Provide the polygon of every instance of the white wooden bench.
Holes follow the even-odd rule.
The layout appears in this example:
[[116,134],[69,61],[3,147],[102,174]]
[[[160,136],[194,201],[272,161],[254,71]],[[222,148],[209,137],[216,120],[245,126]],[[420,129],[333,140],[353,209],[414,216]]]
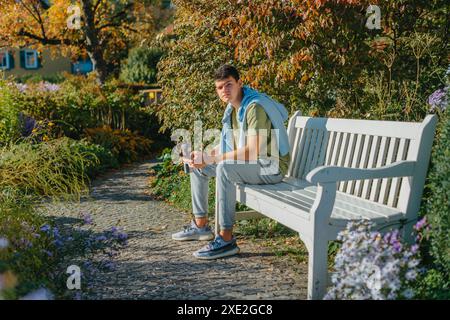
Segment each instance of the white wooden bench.
[[[412,227],[417,218],[431,151],[437,117],[429,114],[422,123],[301,117],[298,110],[289,120],[288,133],[291,150],[291,161],[287,175],[281,183],[270,185],[237,185],[237,200],[256,211],[235,215],[237,220],[253,217],[255,212],[275,220],[299,233],[300,238],[305,244],[308,251],[308,299],[321,299],[326,292],[327,282],[327,250],[328,242],[336,239],[339,232],[344,229],[350,220],[366,219],[373,221],[380,230],[401,225],[405,239],[412,231]],[[216,222],[216,234],[219,229]]]

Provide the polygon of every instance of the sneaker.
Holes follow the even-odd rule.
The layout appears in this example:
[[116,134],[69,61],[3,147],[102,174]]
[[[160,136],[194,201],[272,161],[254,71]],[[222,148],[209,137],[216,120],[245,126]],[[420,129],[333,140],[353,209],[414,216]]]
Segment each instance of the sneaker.
[[190,225],[184,227],[184,230],[174,234],[172,234],[172,239],[175,240],[179,241],[200,240],[211,240],[215,237],[211,229],[208,225],[203,226],[205,227],[200,228],[196,225],[195,221],[192,221]]
[[201,249],[193,253],[194,256],[199,259],[203,259],[207,260],[220,258],[233,255],[238,254],[240,250],[236,242],[236,240],[233,236],[233,239],[229,241],[225,241],[220,235],[217,235],[214,240],[207,245]]

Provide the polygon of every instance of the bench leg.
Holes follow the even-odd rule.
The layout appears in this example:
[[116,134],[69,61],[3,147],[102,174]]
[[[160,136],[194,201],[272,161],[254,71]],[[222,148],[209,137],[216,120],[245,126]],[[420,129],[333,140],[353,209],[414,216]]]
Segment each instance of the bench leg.
[[404,240],[407,244],[411,245],[415,243],[414,227],[414,223],[411,222],[411,223],[404,225],[402,229],[403,229],[401,234],[402,234]]
[[328,279],[327,260],[327,256],[328,250],[327,241],[316,239],[314,243],[310,247],[308,251],[309,256],[308,263],[308,299],[313,299],[315,300],[322,299],[326,293]]

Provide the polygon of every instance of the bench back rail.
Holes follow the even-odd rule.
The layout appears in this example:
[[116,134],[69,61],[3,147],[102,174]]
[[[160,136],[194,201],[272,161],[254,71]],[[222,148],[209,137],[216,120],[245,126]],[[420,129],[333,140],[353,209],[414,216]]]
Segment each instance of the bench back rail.
[[[317,118],[303,117],[298,111],[290,120],[288,129],[291,151],[291,162],[286,176],[303,180],[312,169],[322,166],[337,166],[351,168],[379,168],[403,160],[416,161],[414,176],[403,178],[399,177],[378,179],[352,180],[338,183],[337,187],[339,191],[391,207],[397,208],[408,215],[414,216],[418,209],[425,179],[437,117],[433,115],[428,115],[422,123],[387,121]],[[410,201],[411,197],[419,200]]]

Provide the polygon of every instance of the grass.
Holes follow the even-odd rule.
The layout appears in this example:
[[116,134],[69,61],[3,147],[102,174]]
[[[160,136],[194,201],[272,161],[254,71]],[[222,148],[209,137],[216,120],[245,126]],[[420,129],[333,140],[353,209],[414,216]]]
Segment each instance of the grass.
[[39,197],[46,196],[50,196],[74,197],[79,199],[82,194],[86,191],[86,187],[89,181],[86,172],[87,168],[99,162],[94,153],[79,151],[73,147],[73,140],[65,138],[50,141],[46,143],[34,144],[23,143],[3,148],[0,152],[0,190],[10,189],[13,188],[22,192],[27,195],[35,195]]

